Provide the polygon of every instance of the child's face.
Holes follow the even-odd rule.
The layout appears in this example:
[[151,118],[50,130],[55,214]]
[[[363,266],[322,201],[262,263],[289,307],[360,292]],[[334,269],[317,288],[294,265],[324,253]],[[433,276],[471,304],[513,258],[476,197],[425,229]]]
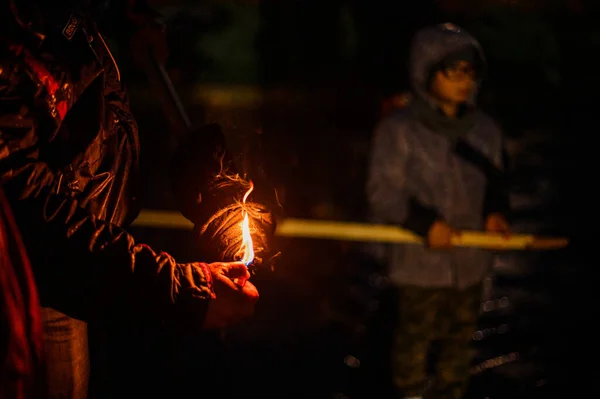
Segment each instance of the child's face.
[[476,73],[471,63],[464,61],[457,61],[436,72],[432,80],[431,89],[433,96],[442,101],[458,104],[466,103],[471,97],[476,87]]

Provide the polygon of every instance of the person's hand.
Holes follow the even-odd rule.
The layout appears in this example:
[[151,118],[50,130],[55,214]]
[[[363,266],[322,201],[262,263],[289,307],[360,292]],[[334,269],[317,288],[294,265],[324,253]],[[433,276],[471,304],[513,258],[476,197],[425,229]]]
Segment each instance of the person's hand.
[[452,238],[460,234],[458,231],[442,220],[437,220],[430,228],[427,237],[427,246],[432,249],[447,249],[453,247]]
[[258,292],[255,286],[248,281],[250,275],[246,267],[243,263],[239,262],[226,263],[222,262],[216,262],[207,265],[211,273],[215,298],[210,300],[206,316],[203,327],[206,329],[215,329],[227,327],[251,316],[254,312],[254,308],[259,296]]
[[492,233],[498,233],[504,235],[505,237],[509,237],[511,233],[509,224],[503,214],[497,213],[492,213],[486,218],[485,225],[485,231]]

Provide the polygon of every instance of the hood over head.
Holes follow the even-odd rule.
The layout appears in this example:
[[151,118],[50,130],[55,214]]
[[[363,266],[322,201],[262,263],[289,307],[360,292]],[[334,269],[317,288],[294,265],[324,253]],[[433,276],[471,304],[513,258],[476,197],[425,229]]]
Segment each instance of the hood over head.
[[[463,29],[451,23],[445,23],[424,28],[418,31],[413,38],[409,63],[410,81],[415,95],[426,101],[431,102],[428,85],[434,68],[446,61],[459,59],[470,61],[479,67],[478,76],[479,84],[485,68],[485,58],[482,48],[476,39]],[[476,102],[474,97],[472,103]]]

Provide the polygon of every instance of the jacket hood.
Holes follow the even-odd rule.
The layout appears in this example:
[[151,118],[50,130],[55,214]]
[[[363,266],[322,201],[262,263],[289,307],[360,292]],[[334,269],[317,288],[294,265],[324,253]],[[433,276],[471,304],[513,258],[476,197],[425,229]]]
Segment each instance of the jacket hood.
[[[428,86],[431,70],[442,61],[453,54],[469,49],[474,49],[474,55],[481,64],[482,68],[485,69],[485,57],[482,49],[478,41],[463,29],[451,23],[446,23],[424,28],[418,31],[415,35],[412,42],[409,65],[410,82],[414,92],[417,96],[429,102],[431,99],[429,93]],[[471,100],[474,104],[475,97]]]

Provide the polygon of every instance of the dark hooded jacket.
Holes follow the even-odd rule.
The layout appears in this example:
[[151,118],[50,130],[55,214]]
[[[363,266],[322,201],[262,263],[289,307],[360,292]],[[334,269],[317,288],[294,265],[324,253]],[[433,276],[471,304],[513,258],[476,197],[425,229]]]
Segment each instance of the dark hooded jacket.
[[[31,0],[0,0],[0,182],[23,239],[30,260],[42,305],[89,323],[96,361],[91,364],[96,385],[92,391],[102,397],[143,396],[141,388],[157,393],[160,386],[173,395],[172,380],[160,374],[152,385],[146,382],[161,371],[158,367],[142,365],[137,355],[147,347],[133,349],[129,343],[148,332],[139,326],[176,326],[183,331],[195,333],[201,328],[209,301],[214,295],[206,263],[178,263],[169,255],[137,242],[124,230],[139,214],[137,184],[139,143],[137,125],[131,113],[119,70],[102,32],[133,34],[136,25],[147,23],[145,19],[133,20],[126,14],[144,7],[144,1],[78,1],[50,2]],[[222,205],[241,199],[248,188],[241,184],[228,184],[226,190],[215,177],[225,165],[224,137],[219,129],[210,128],[199,131],[182,144],[188,151],[174,163],[172,174],[176,196],[186,216],[200,226]],[[222,242],[217,235],[206,246],[202,260],[224,260],[221,251]],[[67,333],[61,326],[54,328],[59,348]],[[60,375],[60,385],[69,385],[69,376]],[[11,316],[2,313],[3,321]],[[77,353],[78,360],[86,354]]]
[[[469,105],[469,111],[461,118],[453,120],[444,116],[435,106],[429,94],[428,84],[433,68],[450,55],[472,48],[480,66],[484,66],[484,58],[479,44],[467,32],[451,24],[444,24],[423,29],[415,35],[410,60],[410,75],[415,99],[412,105],[382,120],[374,133],[367,190],[371,218],[374,222],[400,225],[425,236],[435,220],[442,219],[458,229],[483,230],[485,216],[492,212],[506,212],[507,202],[503,169],[503,145],[501,131],[491,118],[474,108],[474,98]],[[373,246],[376,256],[388,264],[391,280],[397,284],[444,287],[451,286],[463,288],[480,282],[491,262],[489,254],[481,250],[470,248],[457,248],[447,251],[437,251],[414,245]]]
[[139,209],[135,187],[138,164],[138,129],[130,110],[118,68],[102,34],[89,14],[54,13],[46,18],[32,7],[6,9],[6,2],[2,2],[2,25],[0,29],[0,180],[24,240],[39,289],[42,304],[84,321],[104,321],[116,310],[146,315],[164,321],[168,320],[201,326],[211,292],[206,265],[201,263],[179,264],[169,254],[155,252],[147,246],[136,242],[123,228],[135,219]]

